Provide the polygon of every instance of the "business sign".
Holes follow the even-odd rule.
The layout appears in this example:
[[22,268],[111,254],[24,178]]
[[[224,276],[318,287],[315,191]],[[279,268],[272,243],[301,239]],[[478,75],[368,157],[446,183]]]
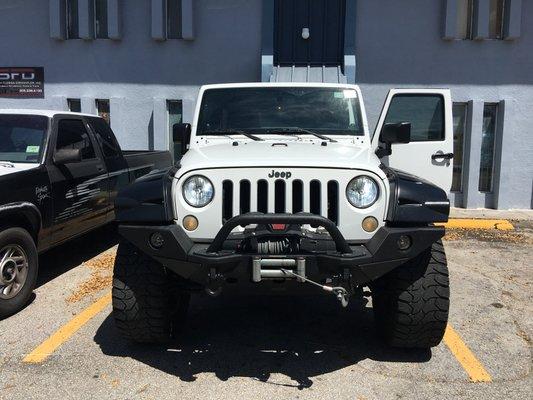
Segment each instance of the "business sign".
[[44,67],[0,67],[0,98],[44,98]]

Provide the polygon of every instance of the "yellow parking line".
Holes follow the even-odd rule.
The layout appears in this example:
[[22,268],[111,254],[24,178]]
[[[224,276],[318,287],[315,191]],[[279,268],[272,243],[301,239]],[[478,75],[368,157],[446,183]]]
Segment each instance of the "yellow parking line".
[[435,225],[445,226],[446,228],[467,229],[486,229],[509,230],[513,230],[514,226],[507,220],[497,219],[449,219],[448,223],[439,223]]
[[460,363],[472,382],[491,382],[492,380],[490,375],[483,366],[462,340],[456,331],[448,324],[443,338],[444,342],[458,361]]
[[108,293],[85,309],[64,325],[42,343],[23,359],[23,362],[28,363],[41,363],[52,354],[59,347],[64,343],[89,321],[111,303],[111,293]]

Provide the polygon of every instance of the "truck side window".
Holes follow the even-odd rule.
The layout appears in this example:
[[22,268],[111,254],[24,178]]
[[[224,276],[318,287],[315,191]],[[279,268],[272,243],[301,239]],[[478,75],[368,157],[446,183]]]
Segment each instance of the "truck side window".
[[92,159],[96,158],[94,149],[84,125],[81,120],[69,119],[59,120],[56,150],[65,149],[81,149],[82,157],[83,160]]
[[411,141],[441,141],[445,139],[444,118],[444,100],[442,96],[433,94],[424,95],[418,94],[395,94],[391,101],[384,123],[411,122]]
[[111,129],[107,123],[103,119],[95,118],[91,118],[89,122],[91,127],[94,132],[101,147],[105,157],[108,158],[120,156],[120,148]]

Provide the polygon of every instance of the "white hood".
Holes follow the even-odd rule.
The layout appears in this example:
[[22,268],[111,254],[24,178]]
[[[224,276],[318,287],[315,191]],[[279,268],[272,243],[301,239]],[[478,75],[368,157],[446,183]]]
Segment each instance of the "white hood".
[[0,160],[0,176],[2,176],[22,171],[33,169],[39,167],[38,163],[12,163],[1,162]]
[[281,143],[271,141],[257,142],[241,142],[236,146],[227,143],[193,148],[186,153],[181,161],[182,173],[195,169],[224,168],[267,167],[300,167],[359,169],[375,171],[378,175],[383,175],[379,169],[380,161],[369,147],[343,143],[327,143],[327,146],[322,146],[320,142],[304,142],[288,141]]

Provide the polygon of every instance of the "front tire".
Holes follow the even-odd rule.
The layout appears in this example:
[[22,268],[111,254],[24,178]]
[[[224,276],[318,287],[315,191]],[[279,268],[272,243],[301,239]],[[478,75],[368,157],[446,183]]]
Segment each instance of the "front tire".
[[30,234],[25,229],[16,227],[6,229],[0,232],[0,320],[18,312],[28,304],[36,284],[38,272],[38,255],[34,240]]
[[372,286],[372,296],[375,320],[378,331],[389,345],[396,347],[411,348],[428,348],[436,346],[441,342],[447,325],[449,309],[449,280],[446,256],[442,242],[439,240],[423,253],[379,279]]
[[169,341],[185,315],[189,299],[189,295],[180,291],[175,284],[173,277],[164,267],[154,260],[141,252],[129,242],[123,241],[119,246],[115,262],[112,293],[113,299],[113,313],[116,325],[122,336],[128,340],[141,343],[164,343]]

